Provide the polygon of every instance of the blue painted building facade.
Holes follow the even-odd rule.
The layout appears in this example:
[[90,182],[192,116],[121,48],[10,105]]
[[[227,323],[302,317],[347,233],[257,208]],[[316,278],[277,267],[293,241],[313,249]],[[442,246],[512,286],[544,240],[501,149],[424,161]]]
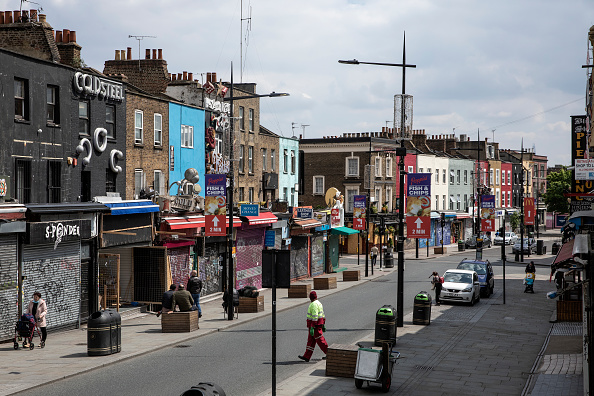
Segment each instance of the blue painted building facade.
[[296,138],[291,138],[279,137],[279,170],[278,199],[288,202],[288,206],[298,206],[298,191],[299,147],[299,140]]
[[[205,162],[205,111],[199,108],[178,103],[170,102],[169,109],[169,185],[177,181],[183,180],[186,169],[191,168],[195,168],[200,176],[199,184],[201,188],[200,196],[204,196]],[[177,194],[177,186],[172,186],[168,193],[173,195]]]

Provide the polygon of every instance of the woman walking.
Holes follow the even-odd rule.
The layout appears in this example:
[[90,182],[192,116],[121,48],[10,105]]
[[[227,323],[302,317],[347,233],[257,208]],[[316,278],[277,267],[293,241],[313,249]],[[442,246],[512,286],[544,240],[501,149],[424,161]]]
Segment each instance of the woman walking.
[[26,313],[33,315],[40,330],[42,335],[40,347],[44,347],[47,336],[47,326],[46,322],[47,306],[45,300],[41,299],[41,293],[36,291],[33,295],[33,299],[29,302]]

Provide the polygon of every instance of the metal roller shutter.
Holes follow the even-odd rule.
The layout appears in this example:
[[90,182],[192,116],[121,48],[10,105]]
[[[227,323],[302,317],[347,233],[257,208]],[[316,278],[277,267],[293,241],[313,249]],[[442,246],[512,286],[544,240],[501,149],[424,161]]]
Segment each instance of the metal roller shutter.
[[309,237],[305,236],[294,236],[292,238],[291,251],[290,255],[291,259],[291,279],[295,280],[309,276]]
[[80,313],[80,276],[81,272],[80,251],[80,241],[73,242],[62,242],[54,249],[54,244],[42,245],[25,245],[23,249],[23,275],[27,278],[23,280],[24,308],[25,310],[34,292],[39,291],[46,302],[48,311],[46,318],[48,328],[67,327],[78,325]]
[[320,275],[324,273],[325,249],[324,237],[320,235],[321,236],[312,236],[311,241],[311,270],[312,276],[316,276]]
[[19,315],[18,308],[18,268],[17,245],[17,234],[10,235],[0,235],[0,257],[3,257],[0,261],[0,340],[6,340],[14,337],[14,327]]
[[237,268],[236,277],[236,288],[240,289],[248,285],[254,286],[257,288],[262,288],[262,252],[264,245],[264,228],[248,230],[238,231],[237,235],[236,264]]

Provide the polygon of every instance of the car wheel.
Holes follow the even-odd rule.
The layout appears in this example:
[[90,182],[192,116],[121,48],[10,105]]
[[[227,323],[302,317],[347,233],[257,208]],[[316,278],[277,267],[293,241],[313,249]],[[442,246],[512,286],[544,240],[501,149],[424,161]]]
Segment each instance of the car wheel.
[[470,302],[470,306],[474,306],[475,302],[475,300],[474,293],[473,295]]
[[481,297],[480,293],[480,291],[476,300],[476,303],[480,302]]

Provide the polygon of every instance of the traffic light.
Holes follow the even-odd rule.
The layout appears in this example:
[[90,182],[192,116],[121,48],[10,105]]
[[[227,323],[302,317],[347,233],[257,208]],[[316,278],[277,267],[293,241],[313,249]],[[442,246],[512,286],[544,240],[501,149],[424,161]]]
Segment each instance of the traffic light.
[[445,224],[445,213],[442,213],[440,214],[441,218],[441,225],[444,226]]

